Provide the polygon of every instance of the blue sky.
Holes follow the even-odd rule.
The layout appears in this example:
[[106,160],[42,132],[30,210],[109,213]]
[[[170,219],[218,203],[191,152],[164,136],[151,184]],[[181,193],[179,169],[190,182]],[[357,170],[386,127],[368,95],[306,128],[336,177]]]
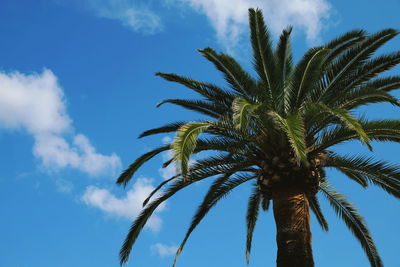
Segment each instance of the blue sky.
[[[251,68],[251,53],[248,41],[247,7],[261,7],[274,36],[290,23],[294,26],[293,45],[296,60],[311,46],[321,44],[348,30],[362,28],[372,32],[388,27],[400,28],[399,0],[376,1],[280,0],[160,0],[156,1],[114,0],[1,0],[0,5],[0,212],[0,267],[25,267],[118,266],[118,251],[133,218],[140,212],[141,202],[153,187],[173,173],[173,169],[159,170],[166,155],[156,158],[142,168],[133,182],[125,189],[115,186],[115,180],[121,170],[138,156],[168,140],[171,136],[156,136],[138,140],[137,136],[143,131],[175,120],[196,119],[198,115],[167,105],[156,109],[155,104],[166,98],[191,97],[191,92],[154,76],[157,71],[172,72],[223,85],[223,80],[217,72],[195,50],[209,46],[234,55],[247,69]],[[178,262],[178,266],[245,266],[245,213],[249,186],[243,186],[218,205],[195,231]],[[127,266],[149,267],[168,266],[174,261],[172,255],[183,236],[196,207],[207,189],[206,181],[176,195],[157,211],[137,241]],[[399,229],[398,201],[376,188],[362,189],[338,173],[331,172],[332,183],[355,203],[367,221],[386,267],[400,266],[397,260]],[[361,248],[344,225],[337,219],[327,203],[322,202],[331,227],[330,233],[323,233],[313,218],[312,222],[314,255],[317,266],[369,266]],[[261,215],[256,229],[250,266],[274,266],[276,253],[275,230],[272,213]],[[376,157],[398,163],[399,144],[374,144]],[[372,118],[399,118],[399,111],[387,105],[374,105],[364,111]],[[368,153],[358,142],[337,147],[335,151],[346,153]],[[381,52],[399,50],[400,41],[399,37],[383,47]],[[400,73],[398,66],[391,74]]]

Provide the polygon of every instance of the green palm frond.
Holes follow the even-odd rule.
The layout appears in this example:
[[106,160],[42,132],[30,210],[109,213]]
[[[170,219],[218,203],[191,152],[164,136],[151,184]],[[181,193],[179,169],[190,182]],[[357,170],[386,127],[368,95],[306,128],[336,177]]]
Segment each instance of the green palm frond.
[[329,226],[323,214],[317,197],[315,195],[311,196],[307,196],[310,206],[311,211],[313,212],[315,216],[323,231],[327,231],[329,230]]
[[400,106],[400,102],[396,98],[392,96],[388,93],[384,91],[373,88],[362,88],[362,89],[351,92],[343,96],[340,104],[340,108],[347,110],[352,110],[363,105],[371,104],[376,103],[385,103],[383,102],[389,103],[395,106]]
[[328,84],[321,93],[318,100],[328,101],[333,96],[337,95],[343,87],[341,83],[345,82],[348,77],[348,74],[358,68],[360,64],[369,59],[374,52],[380,47],[399,33],[393,29],[386,29],[368,37],[361,42],[344,53],[333,65],[329,74],[327,78],[329,80]]
[[209,178],[209,176],[191,176],[190,179],[180,179],[175,182],[166,189],[162,195],[147,205],[142,211],[132,224],[119,253],[120,257],[120,263],[121,265],[125,264],[128,260],[132,247],[141,231],[147,222],[150,217],[159,205],[179,191],[188,186],[196,182],[198,182],[204,179]]
[[273,79],[274,75],[275,68],[274,55],[270,38],[270,35],[267,27],[266,27],[262,13],[260,9],[254,9],[250,8],[249,11],[249,21],[251,37],[251,42],[253,49],[254,67],[260,78],[264,83],[266,87],[266,91],[267,99],[273,99],[274,94],[273,90],[273,86],[275,82]]
[[305,99],[307,95],[311,94],[315,86],[315,82],[319,79],[322,74],[322,70],[321,68],[324,58],[328,54],[330,50],[323,47],[318,47],[314,48],[311,48],[303,57],[297,65],[294,74],[293,89],[291,99],[291,107],[293,112],[298,108],[303,105]]
[[364,82],[368,81],[373,78],[385,71],[389,70],[395,66],[400,63],[400,52],[395,52],[390,54],[384,55],[366,62],[356,69],[351,75],[351,82],[349,82],[347,86],[343,88],[344,92]]
[[283,84],[285,83],[286,79],[290,74],[292,70],[293,66],[292,67],[293,61],[290,40],[290,36],[292,31],[292,27],[289,27],[283,31],[281,35],[275,52],[276,64],[276,75],[279,81]]
[[222,109],[221,108],[221,107],[211,102],[200,100],[196,100],[176,99],[167,99],[157,104],[157,108],[166,103],[169,103],[177,105],[190,110],[194,111],[216,118],[220,117],[226,110]]
[[350,48],[354,46],[366,38],[366,33],[364,30],[356,29],[358,30],[353,30],[346,33],[336,38],[324,45],[324,47],[325,47],[331,50],[330,51],[326,57],[324,61],[327,63],[325,64],[330,64],[334,59],[341,55]]
[[232,104],[233,118],[232,118],[236,128],[241,129],[245,128],[248,124],[249,119],[253,114],[254,111],[259,107],[260,107],[260,104],[256,104],[250,103],[245,99],[241,98],[236,98],[233,102]]
[[[371,140],[384,141],[400,142],[400,120],[378,120],[370,121],[360,120],[362,127],[368,136]],[[330,129],[326,129],[320,134],[315,143],[314,148],[311,152],[312,153],[320,152],[332,146],[346,141],[353,140],[359,138],[359,135],[352,129],[340,125]]]
[[393,90],[400,89],[400,77],[398,76],[391,76],[393,77],[377,78],[370,82],[365,85],[367,87],[376,88],[377,90],[381,90],[387,92],[389,92]]
[[351,115],[347,110],[339,108],[331,108],[323,104],[319,103],[314,103],[316,104],[308,104],[313,108],[319,109],[321,113],[327,113],[339,119],[344,125],[350,129],[354,130],[358,135],[362,143],[366,145],[371,151],[373,149],[372,148],[369,142],[369,138],[367,134],[362,126],[361,122],[356,118]]
[[272,111],[268,113],[277,121],[279,126],[282,130],[287,136],[289,142],[299,162],[300,161],[307,162],[307,152],[305,140],[305,132],[303,118],[298,114],[293,114],[289,115],[285,118],[281,117],[278,113]]
[[170,144],[168,144],[150,151],[144,154],[138,158],[124,171],[122,173],[118,178],[116,183],[120,185],[126,186],[136,171],[146,162],[155,156],[161,153],[170,149]]
[[145,207],[151,199],[163,186],[176,179],[181,176],[178,174],[166,180],[161,183],[154,189],[153,190],[144,201],[143,200],[142,206]]
[[293,65],[293,58],[291,48],[290,39],[290,35],[292,31],[292,27],[289,27],[283,31],[280,37],[275,53],[276,69],[275,67],[276,74],[275,74],[277,82],[276,81],[276,86],[280,87],[277,102],[277,107],[279,112],[285,115],[285,111],[289,110],[289,98],[292,91],[292,86],[290,77],[292,73]]
[[189,122],[185,121],[179,121],[181,122],[176,122],[170,123],[160,127],[155,128],[142,132],[139,136],[139,138],[141,138],[152,135],[157,134],[164,133],[168,133],[176,131],[185,124]]
[[330,167],[334,167],[340,170],[348,171],[352,173],[365,181],[366,185],[368,185],[367,181],[368,181],[380,187],[388,193],[400,199],[400,166],[395,165],[387,162],[374,160],[373,158],[369,157],[355,156],[349,157],[344,156],[340,156],[336,154],[331,154],[328,158],[326,165]]
[[196,147],[197,142],[197,138],[205,129],[209,128],[211,124],[207,122],[189,122],[181,127],[178,131],[177,135],[171,147],[174,153],[174,158],[180,165],[180,169],[183,175],[187,174],[189,159]]
[[329,183],[325,181],[321,185],[321,190],[338,216],[342,219],[350,230],[359,241],[365,252],[369,260],[372,267],[383,267],[383,265],[374,242],[364,221],[362,217],[353,206],[344,196],[339,193],[335,191]]
[[219,103],[227,108],[230,108],[231,103],[236,96],[230,92],[219,87],[213,84],[197,81],[190,78],[171,73],[163,73],[157,72],[156,75],[161,77],[168,81],[175,82],[181,84],[194,91],[198,93],[207,99],[214,102]]
[[248,203],[247,214],[246,218],[247,224],[247,230],[246,251],[246,259],[248,265],[249,263],[251,250],[253,234],[256,224],[258,217],[260,206],[261,198],[261,194],[257,185],[253,185],[253,190],[250,196]]
[[214,64],[217,69],[223,73],[226,81],[230,84],[232,88],[236,91],[243,97],[250,99],[256,88],[256,84],[252,77],[231,57],[225,54],[216,52],[212,49],[208,47],[208,48],[198,50],[204,57]]
[[255,176],[250,174],[240,174],[233,176],[235,177],[230,178],[231,174],[227,174],[222,176],[214,181],[196,212],[193,218],[190,226],[181,244],[176,253],[174,261],[173,267],[175,267],[177,260],[183,249],[183,248],[192,232],[206,215],[210,209],[214,207],[217,202],[230,193],[233,189],[242,184],[246,182],[255,178]]

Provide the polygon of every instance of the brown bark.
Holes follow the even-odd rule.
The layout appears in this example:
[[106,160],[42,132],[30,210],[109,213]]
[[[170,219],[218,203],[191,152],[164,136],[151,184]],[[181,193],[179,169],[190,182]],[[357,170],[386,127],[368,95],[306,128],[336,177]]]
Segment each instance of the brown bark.
[[277,257],[277,267],[313,267],[314,263],[312,253],[310,224],[309,203],[305,193],[302,190],[294,188],[282,188],[274,192],[272,197],[274,214],[277,230],[277,234],[276,239],[278,248]]

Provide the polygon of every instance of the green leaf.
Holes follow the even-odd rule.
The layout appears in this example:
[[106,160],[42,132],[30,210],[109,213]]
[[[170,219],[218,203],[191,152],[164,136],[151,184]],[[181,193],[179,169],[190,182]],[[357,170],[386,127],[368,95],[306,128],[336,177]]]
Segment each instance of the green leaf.
[[233,121],[237,129],[243,129],[248,126],[249,118],[253,115],[254,111],[262,104],[253,104],[242,98],[236,98],[233,102],[232,106],[233,116]]
[[373,53],[380,47],[399,33],[393,29],[385,29],[367,38],[358,44],[350,49],[336,61],[331,68],[332,72],[327,76],[328,81],[328,85],[322,91],[319,97],[317,103],[320,100],[329,101],[330,98],[340,94],[340,90],[343,89],[342,82],[346,83],[349,79],[348,75],[353,71],[358,68],[361,63],[370,58]]
[[328,113],[341,120],[344,125],[349,128],[353,130],[358,134],[361,141],[364,144],[372,151],[372,148],[369,142],[369,138],[367,134],[364,130],[359,120],[352,116],[347,110],[339,108],[331,108],[325,105],[320,103],[315,103],[317,104],[309,104],[312,106],[319,109],[323,112],[324,112]]
[[310,206],[311,211],[313,212],[316,217],[318,222],[320,225],[322,229],[322,230],[327,232],[329,230],[329,226],[323,214],[318,200],[315,194],[312,196],[307,196]]
[[342,219],[350,230],[358,240],[363,248],[369,260],[372,267],[383,267],[383,264],[379,256],[378,252],[371,235],[362,217],[353,206],[345,197],[339,193],[335,191],[329,183],[325,181],[321,185],[321,190],[338,216]]
[[296,108],[300,108],[303,104],[308,95],[312,93],[315,86],[317,80],[321,77],[322,73],[322,64],[325,57],[329,52],[330,50],[323,47],[318,47],[314,48],[311,48],[303,57],[298,64],[295,70],[294,77],[293,85],[292,106],[292,111],[295,111]]
[[370,182],[380,187],[388,193],[400,199],[400,166],[392,164],[388,162],[375,160],[371,157],[355,156],[350,157],[348,156],[340,156],[336,154],[330,154],[326,162],[326,166],[336,168],[343,171],[347,175],[353,175],[353,176],[363,180],[364,185],[367,186],[369,181]]
[[232,87],[236,91],[241,95],[247,99],[251,99],[255,91],[256,87],[256,83],[250,75],[231,57],[225,54],[216,52],[212,49],[208,47],[208,48],[198,50],[204,57],[214,64],[216,68],[224,74],[225,79]]
[[267,27],[265,24],[264,19],[262,13],[260,9],[255,9],[249,8],[249,21],[251,37],[251,42],[253,50],[254,66],[260,78],[265,84],[267,91],[266,93],[274,100],[273,88],[274,82],[273,77],[275,66],[274,60],[274,56],[272,48],[270,35]]
[[189,159],[196,147],[197,142],[197,138],[205,129],[209,128],[211,124],[207,122],[189,122],[181,127],[178,131],[177,135],[171,147],[174,153],[175,162],[176,161],[180,163],[180,169],[183,176],[185,176],[188,170]]
[[259,189],[257,185],[254,185],[252,194],[250,196],[248,203],[247,214],[246,218],[247,224],[247,230],[246,251],[246,259],[248,265],[249,263],[251,250],[253,234],[256,224],[258,218],[259,210],[260,206],[261,196]]
[[278,113],[271,111],[267,113],[272,116],[278,124],[278,125],[283,131],[285,133],[298,161],[302,161],[306,164],[308,162],[307,157],[307,152],[305,138],[305,134],[304,123],[302,118],[300,114],[293,114],[289,115],[285,118],[281,117]]
[[197,81],[190,78],[171,73],[162,73],[158,72],[156,75],[161,77],[168,81],[179,83],[196,92],[203,96],[207,99],[216,103],[219,103],[225,107],[230,108],[232,102],[235,97],[233,94],[226,90],[224,90],[214,84]]
[[116,183],[120,185],[126,186],[136,171],[146,162],[155,156],[161,153],[162,152],[169,150],[171,148],[169,144],[155,149],[144,154],[138,158],[124,171],[122,173],[118,178]]
[[227,111],[228,110],[221,109],[221,107],[211,102],[207,101],[197,100],[175,99],[167,99],[157,104],[157,108],[166,103],[169,103],[177,105],[190,110],[196,111],[203,114],[216,118],[220,117],[223,113]]
[[[364,130],[367,134],[371,140],[384,141],[400,142],[400,120],[383,120],[365,121],[361,120],[360,122]],[[346,141],[355,139],[359,137],[357,133],[353,130],[341,125],[328,129],[325,129],[319,136],[315,143],[315,148],[310,152],[313,153],[320,152],[332,146]]]

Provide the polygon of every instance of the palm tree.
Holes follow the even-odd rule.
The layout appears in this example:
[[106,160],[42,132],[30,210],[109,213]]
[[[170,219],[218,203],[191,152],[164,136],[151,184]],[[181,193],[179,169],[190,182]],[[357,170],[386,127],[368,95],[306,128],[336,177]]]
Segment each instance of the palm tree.
[[[248,201],[246,257],[249,261],[253,232],[260,209],[267,211],[272,200],[277,232],[277,267],[313,267],[314,263],[312,253],[309,209],[314,213],[323,230],[328,230],[328,225],[320,207],[318,197],[322,195],[359,241],[372,267],[383,266],[372,237],[362,217],[351,203],[330,184],[326,175],[326,168],[335,168],[363,187],[374,184],[395,197],[400,197],[400,166],[361,155],[343,156],[331,151],[336,144],[357,139],[372,151],[371,141],[385,141],[400,142],[400,120],[370,120],[354,115],[358,107],[373,103],[388,102],[396,106],[400,104],[389,92],[400,87],[400,76],[377,78],[379,74],[390,69],[400,62],[400,53],[396,52],[372,58],[376,50],[399,33],[393,29],[386,29],[371,35],[360,29],[348,32],[322,46],[310,48],[297,64],[293,64],[290,42],[291,27],[283,31],[274,50],[271,44],[271,39],[260,10],[249,9],[249,17],[254,67],[258,77],[252,77],[230,56],[207,48],[198,51],[223,74],[230,89],[223,89],[211,83],[200,82],[187,77],[166,73],[156,73],[160,77],[183,85],[199,94],[202,98],[197,100],[169,99],[158,104],[171,103],[206,115],[207,119],[185,122],[177,122],[143,132],[140,137],[163,133],[176,132],[173,142],[155,149],[139,157],[118,177],[117,184],[126,185],[141,165],[163,151],[172,150],[174,157],[164,163],[164,167],[174,162],[178,164],[178,174],[158,186],[145,201],[143,210],[133,223],[120,251],[120,264],[126,263],[133,245],[143,227],[156,208],[163,202],[185,187],[207,178],[215,179],[198,208],[176,254],[174,265],[191,233],[215,204],[239,185],[250,182],[253,189]],[[215,151],[190,165],[189,160],[192,154],[208,150]],[[167,187],[163,193],[149,203],[153,195],[163,187]]]

